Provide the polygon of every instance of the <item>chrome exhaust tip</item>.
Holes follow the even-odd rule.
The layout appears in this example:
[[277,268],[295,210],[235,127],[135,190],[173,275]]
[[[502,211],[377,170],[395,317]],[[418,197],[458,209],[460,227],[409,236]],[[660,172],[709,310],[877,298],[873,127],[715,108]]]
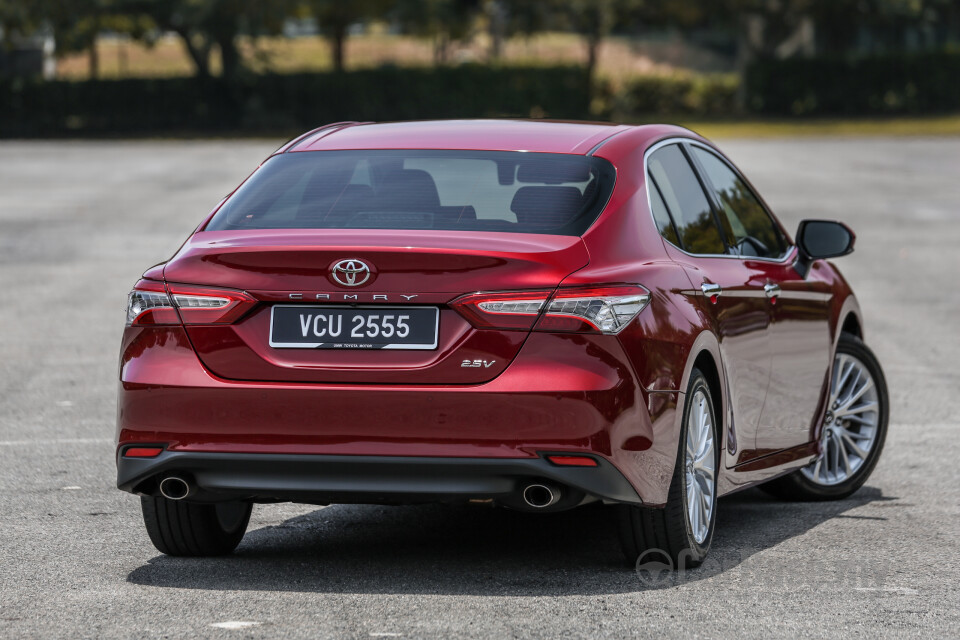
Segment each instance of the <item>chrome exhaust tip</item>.
[[525,503],[529,506],[536,509],[542,509],[554,505],[560,500],[561,494],[559,489],[543,484],[531,484],[524,488],[522,495]]
[[174,476],[169,476],[160,481],[159,488],[161,495],[166,498],[172,500],[182,500],[189,496],[191,492],[191,488],[187,481],[182,478]]

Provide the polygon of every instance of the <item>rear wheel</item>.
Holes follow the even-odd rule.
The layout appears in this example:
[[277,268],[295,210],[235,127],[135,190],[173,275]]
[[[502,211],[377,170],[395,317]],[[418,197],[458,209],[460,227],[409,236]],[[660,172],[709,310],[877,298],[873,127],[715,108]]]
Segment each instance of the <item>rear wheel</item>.
[[156,548],[164,554],[175,556],[215,556],[229,554],[236,548],[244,536],[252,510],[252,504],[237,501],[209,504],[193,503],[181,500],[176,501],[161,497],[143,496],[141,500],[144,522],[150,538]]
[[781,498],[799,500],[830,500],[848,497],[861,487],[871,474],[879,459],[886,437],[888,414],[888,399],[886,383],[879,363],[870,349],[854,335],[844,333],[840,337],[833,367],[831,390],[821,437],[821,452],[817,459],[804,468],[762,486],[765,491]]
[[665,508],[657,509],[624,505],[619,508],[620,537],[626,557],[632,562],[649,562],[664,563],[679,569],[697,567],[705,559],[711,543],[716,518],[716,478],[719,461],[718,427],[709,386],[703,374],[696,368],[692,371],[686,395],[677,459]]

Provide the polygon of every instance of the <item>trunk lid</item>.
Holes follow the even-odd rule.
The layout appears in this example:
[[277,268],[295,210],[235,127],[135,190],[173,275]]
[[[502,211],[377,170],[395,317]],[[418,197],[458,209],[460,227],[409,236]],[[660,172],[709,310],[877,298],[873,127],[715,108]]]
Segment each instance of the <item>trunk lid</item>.
[[[478,330],[448,304],[460,296],[481,291],[552,290],[568,275],[588,264],[588,254],[580,237],[572,236],[476,232],[317,229],[305,230],[208,231],[196,233],[163,268],[166,282],[243,290],[261,302],[234,325],[188,325],[187,332],[203,364],[215,375],[228,379],[255,381],[391,384],[474,384],[489,381],[501,373],[517,354],[529,331]],[[271,307],[278,304],[341,309],[374,308],[400,312],[414,305],[439,309],[436,349],[330,349],[270,347]],[[333,266],[350,259],[369,265],[369,272],[357,273],[355,283],[366,276],[367,280],[354,287],[339,283],[332,275]],[[349,274],[341,271],[337,275],[341,282],[349,280]]]

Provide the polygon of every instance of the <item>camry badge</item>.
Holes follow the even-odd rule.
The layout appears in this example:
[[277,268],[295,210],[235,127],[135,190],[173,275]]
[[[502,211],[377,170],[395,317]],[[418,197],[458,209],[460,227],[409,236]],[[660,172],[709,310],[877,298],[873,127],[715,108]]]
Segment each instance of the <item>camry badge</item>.
[[371,278],[371,270],[369,266],[361,260],[355,259],[345,259],[335,263],[331,269],[331,277],[338,284],[351,287],[360,286],[366,283]]

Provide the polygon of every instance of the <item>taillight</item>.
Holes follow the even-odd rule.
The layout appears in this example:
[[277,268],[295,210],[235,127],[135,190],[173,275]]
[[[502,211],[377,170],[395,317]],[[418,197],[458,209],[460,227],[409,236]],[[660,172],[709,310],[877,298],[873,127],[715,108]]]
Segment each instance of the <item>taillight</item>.
[[243,292],[218,289],[196,287],[188,285],[168,284],[169,292],[184,324],[229,324],[239,319],[257,304],[255,299]]
[[128,295],[128,301],[126,322],[128,326],[135,325],[164,325],[179,324],[179,318],[166,292],[165,286],[161,283],[152,281],[140,280]]
[[526,291],[524,292],[504,292],[471,294],[457,299],[450,305],[477,328],[482,329],[521,330],[530,331],[549,297],[550,291]]
[[559,288],[551,297],[549,291],[480,293],[463,296],[450,305],[479,329],[530,330],[549,332],[602,333],[616,334],[648,304],[650,297],[649,291],[639,285],[609,285],[611,286]]
[[560,332],[596,333],[616,334],[642,311],[649,304],[650,294],[648,290],[638,285],[615,285],[584,288],[561,288],[551,299],[535,330],[539,331]]
[[225,324],[234,322],[244,315],[256,304],[256,300],[243,292],[173,284],[166,287],[162,283],[141,280],[128,295],[127,326],[186,324]]

